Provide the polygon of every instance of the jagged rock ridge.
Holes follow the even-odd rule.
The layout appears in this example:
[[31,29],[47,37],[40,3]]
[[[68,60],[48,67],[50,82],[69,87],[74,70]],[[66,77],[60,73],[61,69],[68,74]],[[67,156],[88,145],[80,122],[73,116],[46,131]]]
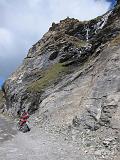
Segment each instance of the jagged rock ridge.
[[87,22],[81,22],[75,19],[66,18],[66,19],[57,24],[53,23],[52,26],[42,39],[35,44],[30,50],[22,65],[13,73],[5,83],[3,89],[6,100],[6,104],[3,111],[15,116],[20,114],[22,109],[28,110],[31,114],[33,113],[37,114],[38,124],[49,129],[52,129],[57,131],[66,133],[68,139],[74,139],[80,143],[81,147],[85,150],[86,154],[90,154],[96,159],[112,159],[118,160],[120,156],[116,153],[119,153],[120,123],[120,19],[120,1],[118,0],[118,2],[114,9],[108,12],[104,15]]

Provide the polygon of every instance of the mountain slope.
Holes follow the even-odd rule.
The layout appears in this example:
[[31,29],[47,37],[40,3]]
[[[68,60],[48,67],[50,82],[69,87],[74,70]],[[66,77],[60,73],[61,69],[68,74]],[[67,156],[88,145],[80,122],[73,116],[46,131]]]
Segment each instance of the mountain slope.
[[108,12],[104,15],[87,22],[81,22],[75,19],[70,19],[69,17],[57,24],[53,23],[52,26],[42,39],[35,44],[30,50],[22,65],[13,73],[5,83],[3,89],[6,100],[6,104],[3,111],[11,115],[15,116],[19,115],[24,108],[36,117],[37,115],[37,123],[43,127],[53,131],[64,133],[69,140],[75,140],[80,143],[82,149],[89,155],[93,155],[97,159],[119,159],[119,155],[120,123],[120,0],[113,10]]

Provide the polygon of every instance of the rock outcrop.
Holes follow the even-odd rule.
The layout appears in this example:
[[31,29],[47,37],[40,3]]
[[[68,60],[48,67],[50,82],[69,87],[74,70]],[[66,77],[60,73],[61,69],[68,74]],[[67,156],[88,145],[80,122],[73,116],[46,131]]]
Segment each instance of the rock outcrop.
[[109,11],[104,15],[90,21],[80,22],[79,20],[67,18],[61,21],[57,24],[53,23],[52,26],[39,42],[33,45],[23,63],[6,81],[3,88],[6,100],[6,105],[3,112],[6,112],[11,115],[15,116],[19,115],[24,108],[32,114],[37,112],[37,123],[46,128],[64,133],[68,139],[75,140],[79,143],[84,151],[92,156],[97,160],[102,159],[117,160],[120,158],[118,154],[119,153],[120,129],[120,1],[118,0],[118,2],[113,10]]
[[3,94],[2,90],[0,90],[0,111],[2,112],[4,109],[5,102],[4,93]]

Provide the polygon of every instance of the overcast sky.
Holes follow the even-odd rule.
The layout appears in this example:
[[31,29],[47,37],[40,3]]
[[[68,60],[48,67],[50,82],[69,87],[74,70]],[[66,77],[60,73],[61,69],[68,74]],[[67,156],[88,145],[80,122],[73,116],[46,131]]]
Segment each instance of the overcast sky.
[[115,1],[113,0],[0,0],[0,84],[5,79],[15,70],[17,66],[21,64],[22,60],[26,55],[30,47],[41,38],[44,33],[48,30],[52,23],[53,22],[58,22],[62,19],[66,18],[68,16],[73,18],[77,18],[80,20],[88,20],[96,17],[103,14],[108,10],[109,10],[111,3],[111,1]]

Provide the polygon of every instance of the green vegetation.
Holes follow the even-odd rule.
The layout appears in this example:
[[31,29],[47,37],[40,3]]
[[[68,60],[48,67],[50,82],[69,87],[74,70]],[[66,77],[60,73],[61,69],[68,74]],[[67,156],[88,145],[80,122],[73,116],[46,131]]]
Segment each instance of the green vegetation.
[[81,40],[79,41],[74,42],[75,46],[78,48],[84,47],[87,43],[86,41]]
[[62,63],[59,63],[55,64],[49,68],[44,71],[41,72],[42,76],[43,77],[38,80],[32,83],[28,86],[28,91],[31,92],[39,92],[50,85],[50,84],[54,83],[55,80],[61,75],[67,71],[67,68],[65,66],[64,67]]

